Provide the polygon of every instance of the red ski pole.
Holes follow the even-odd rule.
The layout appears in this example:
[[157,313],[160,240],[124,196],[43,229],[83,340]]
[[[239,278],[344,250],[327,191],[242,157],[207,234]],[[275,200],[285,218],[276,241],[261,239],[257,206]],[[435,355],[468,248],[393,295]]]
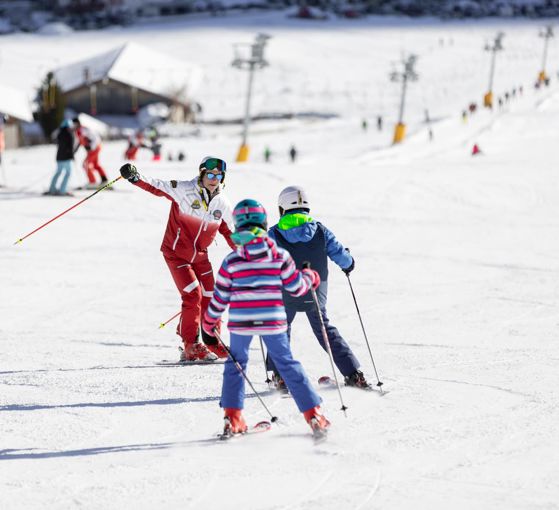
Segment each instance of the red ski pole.
[[182,313],[182,310],[181,310],[172,317],[165,322],[161,323],[160,322],[159,329],[160,329],[164,327],[170,322],[177,317]]
[[80,201],[76,204],[59,214],[45,223],[23,237],[17,240],[14,244],[15,245],[20,243],[24,240],[65,214],[75,208],[101,191],[109,187],[118,181],[123,176],[120,176],[115,179],[97,190],[93,193]]

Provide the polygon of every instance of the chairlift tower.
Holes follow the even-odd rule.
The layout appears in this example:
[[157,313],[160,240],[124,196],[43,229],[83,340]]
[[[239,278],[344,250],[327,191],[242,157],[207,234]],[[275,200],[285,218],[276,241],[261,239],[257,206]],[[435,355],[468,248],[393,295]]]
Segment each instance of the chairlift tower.
[[243,43],[235,44],[234,47],[235,57],[232,63],[233,67],[243,70],[248,70],[248,82],[242,138],[241,144],[236,161],[239,162],[247,162],[249,154],[249,149],[247,141],[250,118],[250,108],[254,71],[265,67],[269,65],[264,58],[264,50],[268,40],[272,37],[266,34],[261,33],[256,36],[254,43],[250,44]]
[[503,50],[502,41],[505,34],[503,32],[499,32],[495,37],[493,44],[486,43],[484,50],[492,53],[491,62],[489,82],[488,92],[484,96],[484,106],[489,108],[493,108],[493,93],[492,91],[494,78],[496,58],[496,53]]
[[543,52],[542,65],[541,70],[538,76],[538,81],[540,84],[544,83],[549,79],[545,71],[546,67],[547,56],[548,50],[549,41],[554,35],[553,28],[550,24],[543,29],[539,32],[538,36],[544,39],[544,47]]
[[395,128],[393,142],[394,144],[399,143],[403,140],[405,136],[406,126],[403,121],[406,95],[408,82],[418,81],[419,77],[414,68],[417,60],[417,56],[412,54],[402,60],[403,71],[393,71],[390,75],[390,80],[393,82],[402,82],[402,88],[400,105],[398,118],[398,122]]

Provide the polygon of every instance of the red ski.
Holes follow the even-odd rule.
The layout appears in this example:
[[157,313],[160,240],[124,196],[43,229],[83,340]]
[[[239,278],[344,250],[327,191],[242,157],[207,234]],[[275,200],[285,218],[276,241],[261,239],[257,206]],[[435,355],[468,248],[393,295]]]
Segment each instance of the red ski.
[[233,438],[242,437],[247,435],[251,435],[257,433],[269,431],[271,428],[271,423],[268,421],[261,421],[249,428],[246,432],[242,433],[222,433],[217,436],[219,440],[228,440]]

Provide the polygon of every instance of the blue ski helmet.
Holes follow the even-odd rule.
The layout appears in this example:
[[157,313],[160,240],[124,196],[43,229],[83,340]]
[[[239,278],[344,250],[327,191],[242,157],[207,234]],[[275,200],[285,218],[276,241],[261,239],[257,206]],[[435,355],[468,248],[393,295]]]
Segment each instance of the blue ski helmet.
[[267,229],[267,213],[263,206],[257,201],[253,199],[244,199],[235,206],[233,213],[233,218],[236,230],[240,230],[255,226],[260,228]]

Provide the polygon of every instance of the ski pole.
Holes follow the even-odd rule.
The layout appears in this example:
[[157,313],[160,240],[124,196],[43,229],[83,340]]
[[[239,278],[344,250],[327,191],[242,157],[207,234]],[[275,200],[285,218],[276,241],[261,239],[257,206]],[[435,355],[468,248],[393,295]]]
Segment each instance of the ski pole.
[[218,331],[215,328],[213,331],[214,335],[218,341],[224,348],[235,365],[237,369],[242,375],[253,391],[268,414],[270,415],[272,423],[277,422],[278,418],[272,414],[257,391],[256,390],[245,372],[240,364],[235,358],[232,354],[228,346],[225,345],[220,336]]
[[268,387],[272,381],[269,377],[266,362],[266,358],[264,350],[263,341],[262,336],[259,336],[261,351],[263,359],[266,376],[265,382],[268,384]]
[[177,317],[182,313],[182,310],[181,310],[165,322],[160,323],[159,328],[160,329],[161,329],[167,325],[170,322]]
[[378,386],[382,394],[383,392],[382,388],[383,382],[381,382],[379,377],[374,359],[372,353],[370,345],[362,319],[353,288],[350,277],[349,273],[346,274],[354,302],[359,319],[366,342],[367,347],[369,352],[372,363],[377,381],[376,387]]
[[[331,366],[339,396],[341,404],[341,410],[347,418],[346,410],[349,409],[345,406],[342,395],[335,368],[330,343],[327,334],[323,318],[318,299],[316,293],[315,289],[311,286],[311,293],[319,318],[321,326],[323,341],[326,347],[327,352],[329,356]],[[310,262],[303,262],[303,269],[310,269],[311,265]]]
[[98,189],[93,193],[80,201],[48,221],[23,237],[17,240],[14,244],[15,245],[20,243],[27,238],[36,232],[40,230],[57,219],[78,206],[98,193],[111,186],[117,181],[123,177],[121,176],[117,177],[117,178]]

